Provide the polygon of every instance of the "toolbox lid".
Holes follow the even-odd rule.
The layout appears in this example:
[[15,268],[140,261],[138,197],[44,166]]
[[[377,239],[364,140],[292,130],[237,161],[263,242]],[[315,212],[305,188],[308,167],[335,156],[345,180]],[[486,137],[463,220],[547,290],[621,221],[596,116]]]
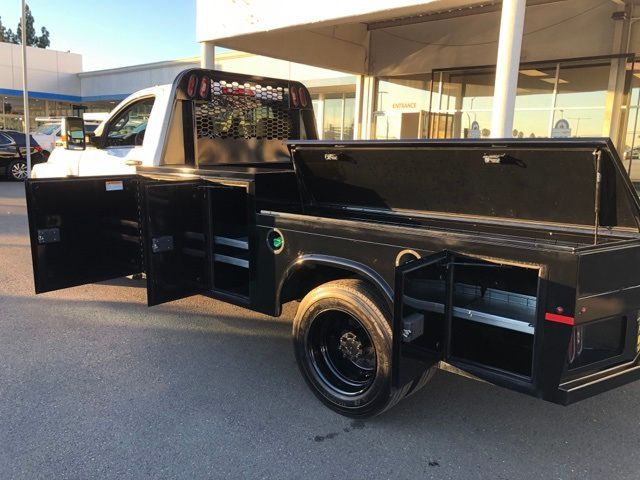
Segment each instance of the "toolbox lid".
[[[304,202],[309,205],[447,214],[594,227],[597,214],[600,227],[620,228],[638,230],[640,223],[640,206],[637,195],[610,139],[544,139],[510,140],[349,141],[338,144],[319,141],[290,142],[293,161],[302,186]],[[595,175],[600,168],[599,185]]]

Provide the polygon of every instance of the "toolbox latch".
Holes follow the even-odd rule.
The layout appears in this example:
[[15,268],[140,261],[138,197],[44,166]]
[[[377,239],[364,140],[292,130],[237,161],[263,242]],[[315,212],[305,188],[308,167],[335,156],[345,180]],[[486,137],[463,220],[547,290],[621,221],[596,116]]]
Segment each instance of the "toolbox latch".
[[60,242],[60,228],[47,228],[45,229],[39,229],[37,232],[37,238],[38,244],[45,244],[56,243]]
[[174,247],[174,241],[173,236],[162,236],[160,237],[152,238],[151,248],[153,253],[161,253],[169,251],[173,251]]

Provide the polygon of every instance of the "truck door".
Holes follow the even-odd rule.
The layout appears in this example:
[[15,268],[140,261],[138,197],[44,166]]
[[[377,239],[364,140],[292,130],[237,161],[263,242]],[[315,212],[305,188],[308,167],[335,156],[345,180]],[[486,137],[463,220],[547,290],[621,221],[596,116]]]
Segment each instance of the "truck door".
[[135,173],[137,165],[142,165],[153,149],[153,145],[159,141],[156,137],[145,141],[145,136],[147,127],[155,101],[155,96],[147,96],[136,99],[123,107],[120,111],[115,113],[105,126],[100,142],[100,148],[87,148],[79,158],[77,175],[82,176]]
[[205,237],[205,225],[204,190],[198,181],[177,182],[173,181],[147,182],[144,187],[144,222],[148,300],[150,306],[182,298],[203,292],[208,286],[208,262]]
[[445,251],[398,267],[396,280],[394,330],[394,358],[396,377],[400,383],[416,376],[419,372],[441,360],[473,375],[497,383],[509,378],[511,386],[517,381],[524,385],[531,384],[533,376],[533,358],[535,333],[538,322],[538,299],[543,267],[529,264],[516,265],[495,260],[486,260]]
[[37,179],[26,181],[26,194],[36,293],[40,293],[120,277],[141,272],[143,268],[138,199],[141,179],[136,176],[114,176],[98,178]]

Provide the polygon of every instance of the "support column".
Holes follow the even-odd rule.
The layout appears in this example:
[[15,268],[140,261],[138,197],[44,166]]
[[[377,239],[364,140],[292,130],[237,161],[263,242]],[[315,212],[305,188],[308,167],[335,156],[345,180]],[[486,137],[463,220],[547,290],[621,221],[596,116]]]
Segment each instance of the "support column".
[[[628,58],[612,58],[605,107],[605,115],[602,133],[602,137],[610,137],[621,153],[625,148],[626,127],[628,112],[628,105],[623,105],[625,85],[627,73],[627,66]],[[612,17],[615,22],[612,53],[614,55],[627,53],[628,47],[627,41],[632,25],[632,6],[628,5],[625,9],[618,12]]]
[[325,94],[321,92],[318,96],[318,108],[316,112],[317,126],[318,136],[319,140],[324,138],[324,114]]
[[496,73],[491,129],[491,138],[511,138],[512,134],[518,76],[526,6],[526,0],[503,0],[501,18]]
[[201,68],[210,69],[215,69],[215,42],[201,42],[201,55],[200,64]]
[[369,139],[373,138],[373,122],[375,106],[375,100],[376,80],[374,76],[360,75],[356,84],[356,89],[354,121],[354,139]]

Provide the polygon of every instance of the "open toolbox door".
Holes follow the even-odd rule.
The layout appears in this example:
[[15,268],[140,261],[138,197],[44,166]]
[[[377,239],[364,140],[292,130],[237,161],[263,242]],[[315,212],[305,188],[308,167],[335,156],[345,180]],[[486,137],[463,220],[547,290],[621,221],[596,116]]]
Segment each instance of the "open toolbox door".
[[[451,255],[444,251],[402,265],[396,268],[393,338],[394,381],[396,385],[403,385],[443,359],[447,325],[447,296],[449,292],[447,285],[449,278],[448,271]],[[412,291],[417,281],[429,286],[429,295],[412,295]]]
[[144,222],[148,300],[148,305],[151,306],[201,293],[207,288],[208,280],[207,255],[205,225],[204,191],[199,181],[149,181],[144,186]]
[[138,202],[140,179],[135,176],[118,176],[118,177],[46,179],[28,180],[25,185],[28,211],[30,236],[36,294],[119,277],[143,271],[141,235]]
[[507,385],[531,384],[533,375],[533,356],[535,329],[538,316],[538,299],[542,267],[535,265],[516,265],[495,260],[485,260],[445,251],[397,267],[394,315],[394,368],[396,385],[404,384],[441,360],[482,379]]

